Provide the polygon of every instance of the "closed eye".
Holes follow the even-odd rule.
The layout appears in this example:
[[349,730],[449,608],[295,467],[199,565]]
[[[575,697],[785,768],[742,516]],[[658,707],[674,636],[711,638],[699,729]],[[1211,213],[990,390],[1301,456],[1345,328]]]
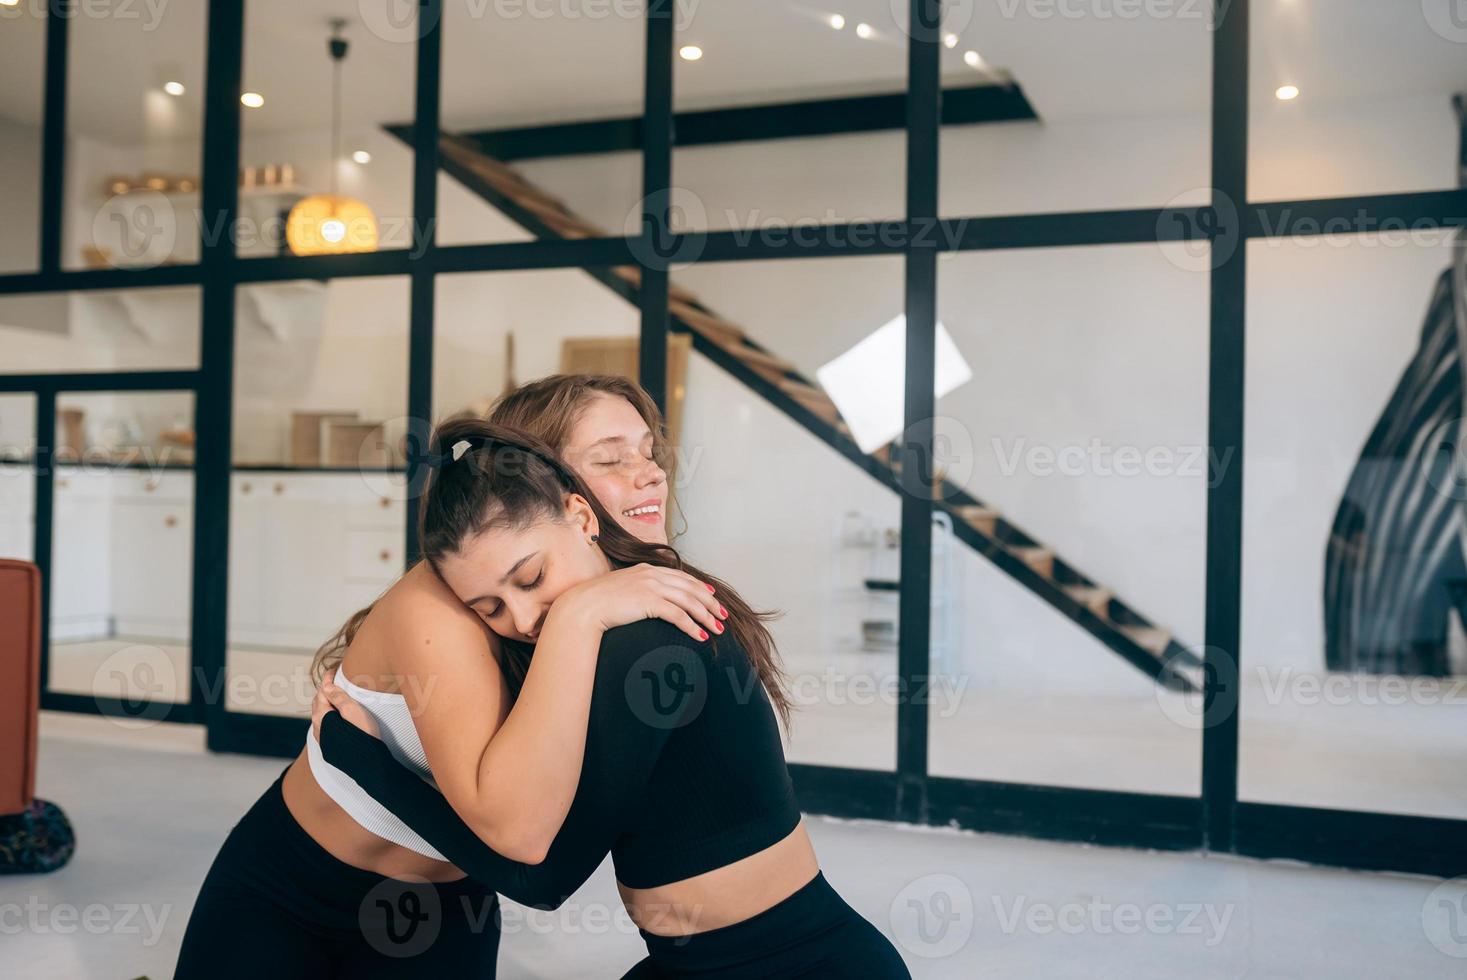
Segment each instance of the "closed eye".
[[[539,572],[531,582],[517,585],[517,587],[525,591],[532,591],[541,585],[545,577],[545,568],[543,564]],[[479,608],[480,615],[487,620],[497,615],[503,608],[503,604],[497,602],[488,609]]]

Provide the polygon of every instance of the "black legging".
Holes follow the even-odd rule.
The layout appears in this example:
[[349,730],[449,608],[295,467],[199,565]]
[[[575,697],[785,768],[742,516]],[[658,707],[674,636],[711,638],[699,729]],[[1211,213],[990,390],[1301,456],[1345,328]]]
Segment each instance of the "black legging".
[[230,832],[205,879],[187,927],[175,975],[178,980],[246,978],[253,980],[321,980],[332,977],[439,977],[494,978],[499,932],[498,897],[471,879],[431,884],[392,879],[345,864],[326,851],[301,828],[284,804],[281,775]]
[[756,916],[733,925],[687,936],[665,937],[642,931],[650,955],[625,974],[622,980],[764,980],[768,978],[868,978],[872,980],[910,980],[910,974],[893,945],[840,897],[820,873],[788,898]]

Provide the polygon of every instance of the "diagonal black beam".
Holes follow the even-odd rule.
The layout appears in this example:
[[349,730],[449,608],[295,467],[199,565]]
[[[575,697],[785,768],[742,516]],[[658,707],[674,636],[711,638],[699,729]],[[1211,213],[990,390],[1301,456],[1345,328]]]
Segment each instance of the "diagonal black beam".
[[[676,146],[687,147],[755,141],[903,130],[906,126],[906,94],[896,93],[787,102],[683,112],[675,114]],[[504,162],[550,157],[636,151],[643,149],[647,130],[642,116],[461,133],[476,143],[483,152]],[[1037,120],[1037,115],[1018,84],[973,86],[943,90],[941,125],[961,125]]]

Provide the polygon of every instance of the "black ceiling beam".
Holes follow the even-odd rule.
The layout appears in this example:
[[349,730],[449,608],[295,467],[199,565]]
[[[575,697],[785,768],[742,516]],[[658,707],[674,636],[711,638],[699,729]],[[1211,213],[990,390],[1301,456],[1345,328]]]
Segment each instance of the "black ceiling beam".
[[[906,129],[906,95],[898,93],[767,104],[677,113],[674,120],[675,145],[681,147]],[[642,117],[625,117],[604,120],[460,133],[461,137],[474,139],[483,152],[505,162],[528,159],[642,150]],[[944,126],[1038,119],[1018,84],[970,86],[943,90],[941,121]]]

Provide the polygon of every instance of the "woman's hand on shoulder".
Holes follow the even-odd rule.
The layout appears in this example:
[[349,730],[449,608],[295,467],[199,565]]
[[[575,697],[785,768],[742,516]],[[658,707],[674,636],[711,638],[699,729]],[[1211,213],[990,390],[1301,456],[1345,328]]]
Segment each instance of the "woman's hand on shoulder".
[[710,635],[723,633],[727,612],[718,600],[711,586],[680,570],[642,563],[613,571],[580,584],[566,591],[552,603],[549,616],[574,615],[592,627],[603,631],[647,619],[664,619],[696,640],[705,641]]
[[312,706],[312,730],[319,743],[321,723],[327,711],[338,710],[346,720],[374,737],[380,738],[380,730],[375,717],[327,677],[322,682],[313,699]]

